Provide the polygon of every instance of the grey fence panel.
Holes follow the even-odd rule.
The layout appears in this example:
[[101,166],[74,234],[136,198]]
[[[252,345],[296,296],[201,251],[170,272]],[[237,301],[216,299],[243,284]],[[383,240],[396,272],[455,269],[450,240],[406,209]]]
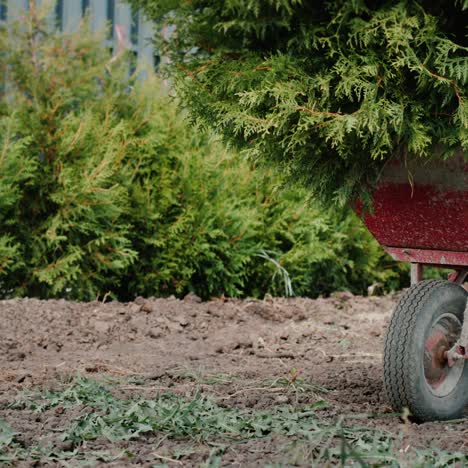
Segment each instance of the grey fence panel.
[[[115,26],[121,27],[125,32],[125,46],[133,51],[138,60],[147,65],[156,67],[159,63],[159,55],[155,52],[152,40],[154,29],[154,24],[146,19],[141,12],[135,11],[125,2],[121,0],[57,0],[51,12],[50,21],[51,26],[71,32],[77,30],[80,22],[85,14],[89,14],[92,31],[101,31],[109,27],[109,34],[103,46],[115,49],[119,46]],[[0,0],[0,20],[5,20],[17,18],[28,8],[29,0]],[[36,0],[37,5],[41,5],[52,0]]]
[[24,10],[28,8],[29,2],[28,0],[7,0],[7,11],[6,15],[7,19],[8,19],[16,18],[21,15]]

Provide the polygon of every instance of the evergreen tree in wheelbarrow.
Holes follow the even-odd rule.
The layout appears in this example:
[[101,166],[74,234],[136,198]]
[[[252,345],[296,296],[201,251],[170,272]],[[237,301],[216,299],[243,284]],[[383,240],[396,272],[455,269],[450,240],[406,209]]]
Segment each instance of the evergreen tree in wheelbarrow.
[[[182,101],[197,124],[213,128],[227,141],[261,164],[273,163],[293,180],[308,187],[312,196],[328,203],[351,203],[360,213],[371,232],[395,259],[411,262],[413,285],[403,296],[392,317],[385,343],[384,362],[384,383],[390,401],[398,412],[407,407],[417,421],[452,419],[461,416],[468,400],[468,326],[467,293],[462,286],[468,273],[468,111],[467,102],[468,66],[466,32],[468,0],[447,0],[392,1],[336,0],[317,2],[301,0],[131,0],[162,26],[157,40],[161,51],[170,58],[168,69]],[[446,267],[455,271],[447,281],[421,281],[424,266]]]

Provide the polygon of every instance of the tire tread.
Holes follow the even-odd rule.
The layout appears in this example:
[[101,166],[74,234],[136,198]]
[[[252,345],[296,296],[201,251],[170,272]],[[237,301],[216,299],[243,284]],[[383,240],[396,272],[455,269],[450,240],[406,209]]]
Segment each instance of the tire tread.
[[424,305],[434,291],[450,283],[443,280],[425,280],[413,286],[405,292],[398,304],[392,316],[384,342],[384,386],[388,399],[395,410],[401,411],[406,407],[416,419],[423,421],[433,418],[431,414],[417,403],[417,395],[413,394],[413,381],[416,377],[418,361],[412,353],[411,347],[418,315],[423,311]]

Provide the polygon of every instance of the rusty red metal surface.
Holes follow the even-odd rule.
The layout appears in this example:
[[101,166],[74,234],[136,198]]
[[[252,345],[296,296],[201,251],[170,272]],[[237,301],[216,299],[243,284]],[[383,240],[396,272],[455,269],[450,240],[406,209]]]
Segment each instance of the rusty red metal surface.
[[364,216],[365,223],[375,237],[395,259],[409,262],[436,265],[455,268],[468,265],[468,161],[460,151],[458,156],[451,159],[447,162],[430,163],[409,168],[397,162],[387,167],[374,194],[374,203],[373,212]]
[[390,255],[396,260],[401,261],[415,263],[420,263],[430,265],[439,265],[448,268],[454,268],[462,266],[468,266],[468,252],[463,252],[444,250],[417,249],[411,248],[389,247],[385,246],[385,248]]
[[431,336],[428,337],[425,344],[425,354],[426,359],[425,366],[425,376],[428,383],[430,385],[435,389],[439,388],[447,376],[446,368],[447,360],[446,354],[450,348],[445,334],[440,330],[436,329]]
[[448,275],[448,280],[455,283],[462,285],[464,284],[465,280],[468,276],[468,268],[461,268],[463,269],[458,269]]

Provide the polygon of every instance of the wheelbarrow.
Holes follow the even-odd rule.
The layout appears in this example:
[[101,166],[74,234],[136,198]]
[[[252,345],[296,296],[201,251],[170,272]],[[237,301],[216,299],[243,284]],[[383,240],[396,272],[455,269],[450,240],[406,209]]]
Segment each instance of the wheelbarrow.
[[[462,287],[468,275],[468,160],[460,150],[457,155],[445,161],[431,162],[410,167],[400,160],[391,162],[384,170],[373,196],[373,209],[363,216],[366,225],[377,240],[394,259],[411,263],[411,287],[403,294],[392,315],[384,344],[384,387],[391,404],[396,411],[408,409],[413,419],[418,421],[445,420],[461,417],[468,402],[468,316],[467,291]],[[451,270],[447,280],[423,280],[425,267],[437,267]]]

